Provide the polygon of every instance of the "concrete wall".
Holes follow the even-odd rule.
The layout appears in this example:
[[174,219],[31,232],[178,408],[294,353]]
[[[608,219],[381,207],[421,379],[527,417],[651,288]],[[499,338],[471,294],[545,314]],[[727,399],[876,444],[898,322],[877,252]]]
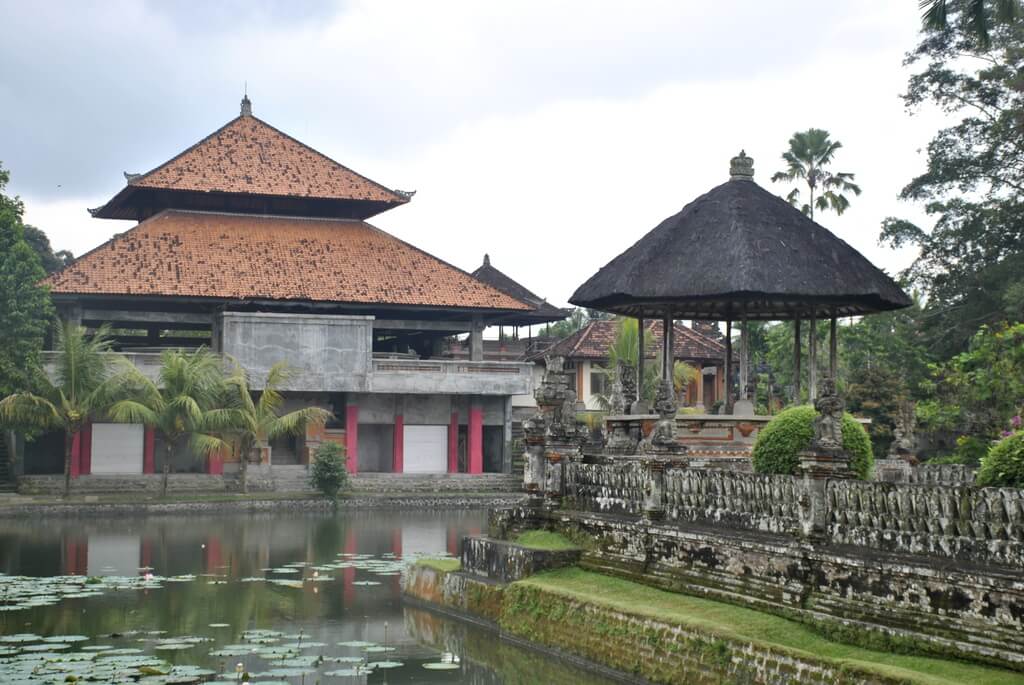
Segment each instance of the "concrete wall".
[[370,382],[372,345],[372,316],[335,316],[226,312],[223,316],[223,352],[236,360],[253,375],[253,387],[258,388],[272,365],[284,361],[296,370],[283,390],[335,392],[368,390]]

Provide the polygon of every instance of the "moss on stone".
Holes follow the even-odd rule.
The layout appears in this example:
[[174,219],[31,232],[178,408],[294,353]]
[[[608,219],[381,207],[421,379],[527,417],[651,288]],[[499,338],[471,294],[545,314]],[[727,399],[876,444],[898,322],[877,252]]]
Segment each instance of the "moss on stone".
[[559,533],[545,530],[529,530],[521,533],[512,541],[517,544],[532,549],[554,551],[578,549],[578,546],[564,536]]
[[998,685],[1021,682],[1021,674],[997,668],[927,657],[872,650],[828,640],[806,625],[766,613],[719,602],[661,591],[625,580],[572,568],[553,571],[513,583],[505,591],[500,623],[504,630],[542,644],[570,650],[593,660],[659,682],[687,682],[724,677],[741,680],[757,676],[739,650],[749,647],[768,651],[777,657],[769,667],[782,671],[793,667],[787,658],[831,668],[839,682],[905,682],[932,685],[957,685],[979,683]]

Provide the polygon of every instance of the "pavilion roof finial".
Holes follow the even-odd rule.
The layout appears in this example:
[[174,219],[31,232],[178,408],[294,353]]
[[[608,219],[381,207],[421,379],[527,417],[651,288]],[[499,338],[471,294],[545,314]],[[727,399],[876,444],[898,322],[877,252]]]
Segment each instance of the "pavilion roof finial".
[[252,103],[245,92],[241,101],[241,107],[240,116],[252,116]]
[[741,180],[752,181],[754,176],[753,159],[747,156],[742,149],[741,152],[730,160],[730,180]]
[[485,253],[483,261],[484,266],[489,266],[490,264],[489,254]]

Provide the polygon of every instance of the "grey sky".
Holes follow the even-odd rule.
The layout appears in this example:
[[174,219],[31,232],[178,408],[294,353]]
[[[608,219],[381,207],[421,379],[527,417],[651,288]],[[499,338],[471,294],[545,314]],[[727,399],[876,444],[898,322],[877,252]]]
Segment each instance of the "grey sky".
[[907,117],[897,97],[908,76],[900,66],[902,54],[914,45],[918,20],[915,0],[866,0],[856,3],[821,3],[813,0],[685,2],[344,2],[101,2],[31,3],[0,0],[4,36],[0,48],[0,160],[12,174],[11,189],[26,200],[28,219],[48,232],[55,246],[82,253],[130,224],[88,219],[84,207],[100,205],[123,185],[122,171],[146,171],[235,117],[245,80],[257,116],[387,186],[420,191],[412,204],[376,218],[373,223],[469,271],[490,251],[494,264],[559,305],[597,268],[687,201],[725,179],[729,157],[743,147],[756,159],[758,181],[767,186],[789,134],[811,126],[827,128],[846,145],[838,160],[866,189],[847,216],[822,222],[885,268],[896,270],[912,256],[875,247],[880,219],[894,212],[919,219],[919,212],[894,201],[900,187],[924,166],[920,149],[938,126],[935,116]]

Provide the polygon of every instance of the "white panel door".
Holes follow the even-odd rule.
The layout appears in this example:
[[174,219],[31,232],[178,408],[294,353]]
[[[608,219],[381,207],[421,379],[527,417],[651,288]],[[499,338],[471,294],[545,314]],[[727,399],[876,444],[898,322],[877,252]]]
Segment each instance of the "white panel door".
[[143,469],[144,427],[140,424],[105,424],[97,423],[92,426],[92,442],[91,473],[96,474],[141,474]]
[[403,467],[405,473],[443,473],[447,471],[448,426],[404,425],[404,434]]

